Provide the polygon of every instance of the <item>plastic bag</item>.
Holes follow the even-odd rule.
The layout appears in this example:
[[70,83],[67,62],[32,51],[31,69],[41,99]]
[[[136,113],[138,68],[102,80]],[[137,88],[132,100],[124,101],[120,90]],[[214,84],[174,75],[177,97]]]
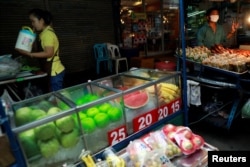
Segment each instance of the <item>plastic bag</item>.
[[11,117],[14,115],[12,108],[12,104],[15,102],[11,97],[6,89],[4,89],[3,93],[0,98],[1,99],[0,101],[2,104],[2,106],[5,112],[6,116]]
[[3,79],[15,77],[18,72],[19,72],[21,68],[21,64],[17,62],[17,61],[11,58],[11,55],[2,55],[4,56],[0,56],[0,79],[3,80]]
[[135,167],[174,167],[174,166],[169,159],[165,154],[165,152],[161,149],[155,149],[151,150],[142,140],[138,139],[137,139],[130,143],[126,149],[132,162],[130,166]]
[[243,106],[241,110],[242,119],[243,118],[250,118],[250,99],[247,100],[247,101]]

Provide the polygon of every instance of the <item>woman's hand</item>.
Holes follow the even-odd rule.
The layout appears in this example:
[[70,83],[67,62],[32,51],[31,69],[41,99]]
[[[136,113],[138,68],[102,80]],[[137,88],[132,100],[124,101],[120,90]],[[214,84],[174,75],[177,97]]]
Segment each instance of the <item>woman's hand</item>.
[[31,54],[32,56],[31,52],[30,52],[16,48],[16,49],[20,54],[32,57]]
[[234,21],[232,22],[231,33],[235,33],[239,26],[239,23]]

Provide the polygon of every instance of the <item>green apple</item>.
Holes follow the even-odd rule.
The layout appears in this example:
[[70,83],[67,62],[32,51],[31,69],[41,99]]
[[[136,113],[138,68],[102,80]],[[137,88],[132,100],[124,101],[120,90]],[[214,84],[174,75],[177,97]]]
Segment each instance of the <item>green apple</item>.
[[59,113],[61,110],[60,108],[56,107],[51,107],[47,112],[48,117],[49,116]]
[[88,98],[89,102],[90,102],[94,101],[100,98],[96,95],[92,95]]
[[105,113],[99,113],[95,115],[94,119],[97,126],[98,127],[102,128],[108,125],[109,121],[109,116]]
[[117,121],[121,119],[122,117],[122,112],[119,108],[115,107],[111,107],[113,108],[110,108],[107,112],[108,115],[110,120],[113,121]]
[[89,133],[93,132],[95,129],[96,128],[96,124],[93,118],[87,117],[82,119],[81,120],[82,127],[84,131],[84,132]]
[[87,117],[87,114],[80,112],[79,113],[80,120]]
[[77,99],[76,102],[77,105],[81,105],[85,103],[86,103],[86,101],[84,97],[80,97],[82,98]]
[[104,112],[105,113],[113,106],[109,103],[105,103],[101,104],[98,108],[100,112]]
[[86,113],[88,117],[94,117],[97,113],[98,115],[99,111],[98,108],[94,107],[90,107],[92,108],[87,109]]

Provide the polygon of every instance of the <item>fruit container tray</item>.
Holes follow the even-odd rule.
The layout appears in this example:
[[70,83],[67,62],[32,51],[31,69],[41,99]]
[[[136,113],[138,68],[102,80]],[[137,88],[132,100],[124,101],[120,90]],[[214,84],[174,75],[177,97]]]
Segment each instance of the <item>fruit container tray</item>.
[[92,153],[96,153],[101,150],[108,146],[115,144],[124,139],[127,135],[124,114],[123,105],[121,95],[121,91],[116,90],[109,88],[105,86],[99,86],[90,82],[81,84],[58,91],[58,93],[72,102],[76,107],[76,113],[72,115],[76,121],[80,122],[79,127],[83,133],[83,138],[87,149],[92,151]]
[[149,126],[157,121],[156,114],[156,110],[158,106],[157,99],[155,95],[155,91],[152,93],[147,90],[151,89],[155,90],[154,82],[147,78],[143,78],[138,76],[134,76],[122,74],[115,75],[100,79],[94,81],[96,84],[103,85],[122,91],[122,97],[124,105],[126,123],[129,135],[139,131]]
[[70,103],[61,98],[54,93],[50,93],[17,102],[14,102],[12,105],[13,115],[9,114],[12,126],[12,130],[15,134],[26,162],[27,166],[36,167],[52,166],[56,166],[61,165],[66,162],[70,162],[74,163],[78,160],[77,157],[81,152],[82,149],[85,148],[81,133],[78,127],[79,127],[78,122],[75,122],[72,114],[75,112],[73,104]]
[[154,82],[154,86],[148,87],[147,90],[150,94],[158,96],[157,97],[158,105],[159,111],[158,109],[159,115],[159,119],[163,118],[161,117],[166,117],[166,115],[173,113],[181,109],[180,107],[181,105],[181,85],[180,72],[176,71],[163,71],[155,69],[138,68],[130,71],[124,72],[124,74],[132,76],[136,76],[141,78],[148,79]]

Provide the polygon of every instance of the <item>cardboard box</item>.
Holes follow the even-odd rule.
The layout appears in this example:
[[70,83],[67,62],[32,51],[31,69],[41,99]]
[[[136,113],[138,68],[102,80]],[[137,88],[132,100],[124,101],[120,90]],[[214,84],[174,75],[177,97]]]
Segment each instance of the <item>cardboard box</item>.
[[250,50],[250,45],[241,45],[240,44],[239,49]]
[[131,67],[144,68],[154,68],[154,58],[140,57],[132,57],[130,61]]
[[12,153],[10,146],[9,141],[7,137],[8,136],[3,135],[1,136],[0,137],[0,167],[5,167],[9,166],[15,162],[15,159]]

